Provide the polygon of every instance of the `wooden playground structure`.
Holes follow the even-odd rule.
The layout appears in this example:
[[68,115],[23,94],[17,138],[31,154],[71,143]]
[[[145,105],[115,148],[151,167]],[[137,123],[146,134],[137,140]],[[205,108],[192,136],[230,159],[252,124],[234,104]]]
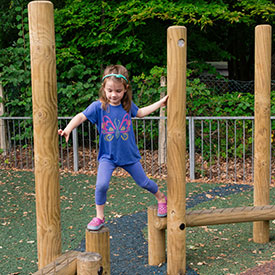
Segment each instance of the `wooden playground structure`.
[[264,243],[269,242],[269,220],[275,219],[275,206],[269,204],[270,168],[270,101],[271,79],[271,25],[260,25],[255,28],[255,144],[254,177],[254,206],[223,209],[194,211],[186,211],[186,193],[185,188],[186,180],[185,167],[186,135],[186,62],[187,36],[185,27],[175,26],[168,28],[167,39],[167,87],[169,97],[167,115],[167,164],[168,176],[167,180],[168,200],[168,214],[166,219],[160,219],[157,215],[156,207],[148,207],[148,227],[149,251],[148,256],[150,265],[158,265],[166,261],[165,248],[165,229],[167,229],[167,274],[184,274],[186,270],[186,244],[185,227],[190,226],[197,226],[245,222],[253,222],[253,240],[257,243]]
[[[254,222],[253,231],[253,240],[258,243],[265,243],[269,241],[269,220],[275,219],[275,205],[269,205],[270,165],[270,111],[271,55],[271,25],[258,25],[255,30],[255,125],[254,206],[200,211],[186,211],[186,195],[185,186],[186,182],[185,165],[186,137],[186,74],[187,31],[185,27],[175,26],[168,28],[167,35],[167,85],[169,98],[167,110],[168,121],[167,130],[168,139],[167,150],[168,182],[168,213],[167,218],[158,218],[156,214],[156,207],[148,207],[149,265],[157,265],[166,261],[165,246],[165,231],[167,227],[167,275],[184,274],[186,270],[186,226],[194,226],[246,222]],[[110,274],[110,242],[109,229],[105,227],[98,231],[93,232],[86,230],[86,249],[87,253],[71,252],[61,255],[61,237],[59,177],[57,122],[57,92],[55,50],[54,19],[53,4],[48,1],[33,1],[28,4],[31,57],[34,137],[37,232],[38,262],[39,270],[36,274]],[[102,266],[103,270],[99,271]]]

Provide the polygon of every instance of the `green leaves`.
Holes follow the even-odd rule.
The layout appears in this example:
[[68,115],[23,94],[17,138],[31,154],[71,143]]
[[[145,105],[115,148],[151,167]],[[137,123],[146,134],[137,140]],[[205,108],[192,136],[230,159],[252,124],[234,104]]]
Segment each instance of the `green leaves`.
[[[256,24],[265,23],[274,24],[275,5],[269,0],[218,1],[175,1],[161,0],[139,1],[134,0],[126,1],[93,1],[92,5],[89,1],[68,0],[66,1],[53,1],[55,8],[56,51],[58,91],[60,115],[71,115],[82,108],[86,100],[96,100],[100,78],[104,66],[111,64],[123,64],[129,69],[135,94],[134,99],[142,105],[150,103],[159,98],[159,79],[161,75],[165,75],[164,69],[166,65],[166,32],[168,27],[172,25],[185,25],[188,30],[188,67],[196,72],[192,73],[199,76],[202,71],[211,71],[204,65],[207,60],[224,60],[229,62],[230,77],[237,79],[253,79],[253,29]],[[16,97],[25,102],[30,102],[30,63],[27,6],[27,1],[22,0],[9,3],[3,2],[0,12],[3,22],[0,37],[2,48],[0,52],[0,80],[5,89],[6,101],[10,106],[14,106]],[[251,105],[245,100],[239,103],[235,100],[236,94],[232,97],[228,94],[218,97],[203,84],[194,80],[187,83],[187,91],[192,100],[188,106],[189,115],[233,113],[228,102],[233,102],[236,113],[251,113]],[[18,107],[7,110],[10,114],[31,115],[30,109]],[[209,97],[213,97],[214,107],[210,106]],[[13,35],[6,36],[7,31]]]

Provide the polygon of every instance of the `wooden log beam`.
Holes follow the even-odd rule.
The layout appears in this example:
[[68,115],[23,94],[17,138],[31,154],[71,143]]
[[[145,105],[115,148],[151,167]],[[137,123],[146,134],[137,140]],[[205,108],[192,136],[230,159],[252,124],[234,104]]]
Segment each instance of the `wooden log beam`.
[[[206,210],[192,210],[186,212],[186,226],[189,227],[212,225],[224,224],[249,222],[258,221],[267,221],[275,219],[275,205],[268,205],[264,206],[239,207],[235,208],[214,209]],[[154,215],[150,220],[153,225],[156,229],[161,230],[166,229],[167,225],[167,218],[160,218],[156,216],[157,206],[151,206],[150,210]]]
[[196,226],[225,224],[234,223],[250,222],[255,221],[270,220],[275,219],[275,205],[266,205],[268,206],[248,207],[244,207],[230,208],[210,210],[200,210],[188,211],[186,218],[187,222],[187,226],[192,227]]
[[76,251],[70,251],[66,253],[57,258],[57,259],[43,268],[33,274],[34,275],[65,275],[63,274],[70,275],[75,275],[77,271],[77,258],[80,252]]
[[40,269],[50,263],[61,254],[61,233],[60,210],[59,160],[58,137],[57,132],[58,128],[57,111],[57,92],[56,69],[55,46],[54,15],[53,4],[49,1],[33,1],[28,4],[29,27],[30,41],[31,67],[32,89],[33,115],[34,154],[35,164],[35,180],[36,200],[37,234],[38,266]]
[[[254,169],[254,206],[269,204],[270,172],[270,138],[271,140],[270,131],[270,124],[271,80],[271,53],[272,49],[271,45],[272,37],[272,29],[270,25],[258,25],[255,29],[255,106],[255,146]],[[260,222],[255,222],[253,225],[253,240],[257,243],[265,243],[269,242],[269,222],[265,221]]]

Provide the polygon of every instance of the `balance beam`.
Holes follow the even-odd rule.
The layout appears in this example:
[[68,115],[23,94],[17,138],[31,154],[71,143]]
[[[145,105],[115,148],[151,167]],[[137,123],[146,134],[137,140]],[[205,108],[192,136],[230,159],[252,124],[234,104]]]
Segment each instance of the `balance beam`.
[[64,274],[69,275],[75,275],[77,270],[77,258],[80,252],[76,251],[70,251],[66,253],[57,258],[57,259],[43,268],[33,274],[34,275],[42,275],[40,274],[49,275],[51,274],[60,275]]
[[[203,210],[196,210],[186,211],[186,215],[185,217],[186,223],[186,227],[193,227],[198,226],[213,225],[235,223],[249,222],[258,221],[267,221],[275,219],[275,205],[267,205],[263,206],[242,207],[232,208],[217,209]],[[165,244],[165,231],[167,227],[167,218],[161,218],[157,216],[157,206],[153,205],[148,208],[148,259],[149,265],[158,265],[166,261]],[[177,225],[179,232],[181,229],[182,223]]]
[[[87,274],[91,275],[95,275],[102,274],[99,272],[103,272],[102,265],[102,257],[98,253],[90,252],[69,251],[59,257],[54,261],[43,268],[34,273],[34,275],[77,275],[75,274],[83,275]],[[106,274],[108,273],[103,273]]]
[[[249,222],[258,221],[266,221],[275,219],[275,205],[268,205],[264,206],[239,207],[235,208],[214,209],[206,210],[192,210],[186,212],[186,226],[189,227],[212,225],[235,223]],[[148,224],[149,222],[149,216],[153,217],[153,223],[155,228],[161,230],[166,229],[167,225],[167,218],[161,218],[157,217],[157,206],[150,206],[148,209]]]

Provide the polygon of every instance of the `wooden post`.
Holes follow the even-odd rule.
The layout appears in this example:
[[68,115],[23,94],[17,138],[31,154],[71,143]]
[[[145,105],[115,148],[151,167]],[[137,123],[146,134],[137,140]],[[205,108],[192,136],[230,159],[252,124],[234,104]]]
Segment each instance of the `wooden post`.
[[87,229],[86,230],[86,251],[89,252],[95,252],[101,255],[102,259],[103,273],[105,275],[110,275],[110,237],[109,230],[108,228],[104,226],[98,231],[91,231]]
[[61,254],[61,233],[60,210],[59,162],[58,149],[58,137],[57,132],[58,128],[57,113],[57,94],[56,71],[55,46],[54,23],[54,14],[52,2],[46,1],[33,1],[28,4],[30,42],[31,64],[32,88],[34,138],[35,170],[36,202],[37,232],[38,262],[39,269],[50,263]]
[[168,114],[167,129],[167,144],[168,196],[167,234],[167,274],[184,274],[186,271],[186,221],[185,219],[186,193],[185,187],[186,183],[186,162],[185,158],[186,154],[186,60],[187,38],[187,29],[182,26],[173,26],[168,28],[167,35],[167,88],[169,97],[167,110]]
[[[258,25],[255,29],[255,146],[254,169],[254,206],[269,205],[270,172],[270,142],[271,138],[270,133],[270,103],[271,81],[271,43],[272,33],[270,25]],[[264,221],[260,222],[254,222],[253,227],[253,240],[257,243],[264,243],[269,242],[269,221]]]
[[166,260],[166,248],[165,229],[160,230],[155,226],[155,222],[159,220],[166,220],[165,218],[161,218],[157,217],[157,208],[156,206],[152,206],[148,208],[148,257],[148,261],[149,265],[158,265],[165,262]]
[[[7,151],[7,136],[5,120],[1,119],[0,120],[0,149],[4,150],[3,151],[3,154],[6,155]],[[3,115],[5,111],[3,99],[4,99],[3,90],[1,83],[0,85],[0,100],[1,98],[0,105],[0,116],[2,116]]]
[[101,268],[102,257],[97,253],[87,252],[82,252],[84,253],[80,253],[77,258],[77,275],[98,275]]
[[[166,125],[165,119],[160,119],[159,124],[159,137],[158,144],[159,142],[158,149],[159,147],[158,154],[158,164],[161,165],[165,163],[166,163],[166,128],[165,123]],[[160,98],[162,98],[165,96],[166,92],[165,93],[166,81],[166,77],[164,76],[162,76],[160,82],[161,91],[160,94]],[[165,109],[163,106],[161,109],[160,107],[160,112],[159,116],[161,117],[165,117]]]

